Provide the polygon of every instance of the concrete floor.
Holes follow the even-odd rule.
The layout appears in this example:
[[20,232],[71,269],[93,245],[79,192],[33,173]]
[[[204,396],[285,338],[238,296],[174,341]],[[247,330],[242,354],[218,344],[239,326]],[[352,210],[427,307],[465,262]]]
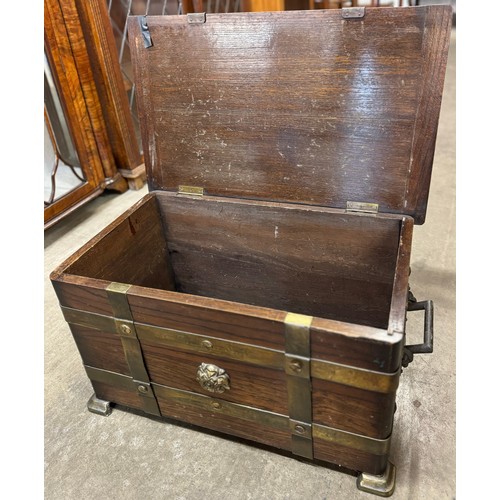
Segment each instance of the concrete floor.
[[[103,195],[46,232],[45,267],[45,475],[46,500],[102,498],[199,500],[213,497],[221,500],[268,499],[318,500],[375,498],[357,490],[354,477],[236,442],[118,410],[107,418],[88,413],[86,403],[92,391],[70,332],[62,316],[48,277],[51,270],[146,193],[145,189],[120,195]],[[435,307],[435,350],[433,355],[418,356],[402,376],[398,396],[391,459],[397,466],[397,486],[393,499],[445,500],[455,497],[455,36],[453,32],[426,224],[414,230],[411,283],[414,294],[420,299],[433,298]],[[423,318],[415,313],[409,317],[407,328],[410,343],[420,343]]]

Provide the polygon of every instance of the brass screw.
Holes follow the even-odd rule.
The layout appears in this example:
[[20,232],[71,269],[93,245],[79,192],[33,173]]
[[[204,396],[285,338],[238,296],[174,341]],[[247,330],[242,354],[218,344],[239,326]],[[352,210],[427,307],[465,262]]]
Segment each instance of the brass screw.
[[143,393],[147,393],[148,390],[146,386],[142,385],[139,385],[138,388],[139,392]]
[[302,370],[302,362],[299,360],[295,360],[297,359],[290,361],[290,368],[294,371],[298,373],[299,372]]
[[295,432],[302,435],[303,434],[305,433],[305,429],[304,427],[300,425],[296,425],[295,428]]
[[128,325],[124,324],[122,324],[121,326],[121,330],[124,334],[128,334],[127,335],[131,333],[131,329]]
[[204,348],[211,349],[213,345],[209,340],[203,340],[201,343],[201,344]]
[[221,408],[221,404],[218,402],[212,402],[212,407],[215,409],[219,409]]

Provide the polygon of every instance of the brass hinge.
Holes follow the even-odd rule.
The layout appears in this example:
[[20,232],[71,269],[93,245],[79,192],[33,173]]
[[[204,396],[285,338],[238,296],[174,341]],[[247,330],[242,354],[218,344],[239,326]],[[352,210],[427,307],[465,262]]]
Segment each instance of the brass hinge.
[[379,208],[378,204],[373,203],[357,202],[347,201],[346,212],[357,212],[370,213],[374,214],[378,213],[378,208]]
[[342,8],[342,18],[347,19],[359,19],[364,17],[365,15],[365,7],[352,7],[348,8]]
[[187,20],[188,24],[204,24],[206,21],[206,14],[207,13],[204,12],[200,13],[193,13],[187,14]]
[[178,188],[178,194],[197,196],[203,196],[204,194],[204,188],[202,187],[190,186],[184,185],[180,185]]

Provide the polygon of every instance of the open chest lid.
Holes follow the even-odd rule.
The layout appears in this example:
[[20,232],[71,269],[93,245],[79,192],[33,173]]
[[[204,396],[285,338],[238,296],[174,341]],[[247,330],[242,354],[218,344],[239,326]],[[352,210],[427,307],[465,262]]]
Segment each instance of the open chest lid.
[[133,17],[129,18],[129,36],[135,75],[137,103],[150,190],[178,190],[180,185],[204,188],[204,194],[345,208],[350,202],[378,204],[378,211],[412,215],[417,223],[423,223],[425,219],[451,24],[451,7],[436,5],[424,7],[345,9],[252,13]]

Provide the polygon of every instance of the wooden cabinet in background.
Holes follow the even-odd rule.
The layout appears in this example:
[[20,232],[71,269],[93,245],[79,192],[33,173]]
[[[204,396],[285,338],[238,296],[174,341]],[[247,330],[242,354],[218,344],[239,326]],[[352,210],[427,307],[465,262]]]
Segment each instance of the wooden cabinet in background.
[[48,228],[83,204],[96,197],[106,189],[123,192],[129,188],[142,188],[145,172],[137,141],[132,128],[130,113],[121,76],[107,11],[103,0],[44,0],[44,42],[45,52],[51,75],[84,179],[78,186],[44,205],[44,227]]

